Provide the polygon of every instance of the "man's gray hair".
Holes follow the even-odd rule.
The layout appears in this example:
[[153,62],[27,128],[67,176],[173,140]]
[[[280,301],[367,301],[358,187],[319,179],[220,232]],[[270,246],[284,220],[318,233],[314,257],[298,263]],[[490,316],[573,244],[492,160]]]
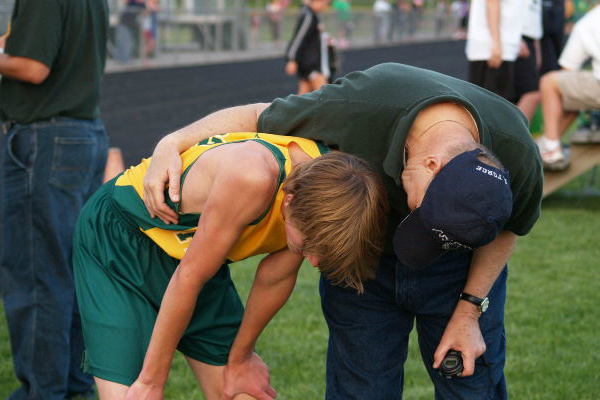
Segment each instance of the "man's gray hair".
[[482,144],[470,141],[464,141],[450,145],[446,150],[446,154],[448,157],[448,161],[459,155],[465,152],[474,150],[479,149],[480,153],[477,158],[482,162],[486,164],[497,168],[503,170],[505,170],[504,166],[492,152],[486,147]]

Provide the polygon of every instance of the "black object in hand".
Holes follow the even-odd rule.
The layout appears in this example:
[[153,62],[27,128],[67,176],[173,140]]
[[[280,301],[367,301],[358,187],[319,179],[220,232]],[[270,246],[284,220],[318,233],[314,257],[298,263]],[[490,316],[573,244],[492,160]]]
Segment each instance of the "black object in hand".
[[442,361],[438,370],[439,374],[449,379],[460,376],[463,370],[463,363],[462,359],[461,352],[450,349]]

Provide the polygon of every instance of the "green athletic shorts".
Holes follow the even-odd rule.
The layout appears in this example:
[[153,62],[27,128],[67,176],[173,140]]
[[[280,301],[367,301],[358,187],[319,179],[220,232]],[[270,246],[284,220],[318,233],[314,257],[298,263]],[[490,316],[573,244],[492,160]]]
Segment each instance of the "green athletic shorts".
[[[169,256],[123,215],[111,198],[113,181],[102,186],[83,207],[77,223],[74,240],[74,280],[81,317],[86,348],[85,364],[87,371],[99,378],[130,386],[139,375],[163,295],[179,261]],[[192,319],[178,346],[178,350],[193,359],[213,365],[225,365],[232,344],[243,316],[243,307],[229,274],[229,267],[225,263],[217,273],[201,290]]]

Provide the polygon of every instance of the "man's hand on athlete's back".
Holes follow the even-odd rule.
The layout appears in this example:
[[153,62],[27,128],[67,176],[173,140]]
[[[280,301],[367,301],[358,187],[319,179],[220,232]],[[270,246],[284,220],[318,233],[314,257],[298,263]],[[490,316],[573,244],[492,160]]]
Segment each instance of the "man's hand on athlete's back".
[[170,198],[174,202],[180,202],[180,182],[182,163],[180,155],[175,146],[169,146],[169,144],[161,141],[157,146],[153,154],[152,159],[144,179],[144,192],[143,201],[149,213],[152,218],[157,217],[167,224],[176,224],[178,221],[178,215],[165,203],[164,192],[164,188],[168,185]]

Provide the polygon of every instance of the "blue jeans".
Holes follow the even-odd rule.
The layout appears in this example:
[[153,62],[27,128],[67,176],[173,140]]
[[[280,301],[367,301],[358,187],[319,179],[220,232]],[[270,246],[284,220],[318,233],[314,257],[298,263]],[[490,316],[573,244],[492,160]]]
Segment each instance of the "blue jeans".
[[87,395],[93,392],[93,378],[81,371],[82,354],[84,347],[72,276],[72,237],[77,216],[84,202],[101,185],[106,161],[108,144],[103,124],[99,119],[88,121],[60,117],[28,125],[12,125],[3,136],[2,186],[1,191],[2,250],[0,261],[0,283],[9,330],[15,372],[22,385],[9,399],[63,399],[76,395]]
[[402,265],[393,256],[382,256],[375,280],[366,282],[364,294],[358,295],[355,290],[334,286],[322,277],[320,286],[323,312],[330,331],[327,359],[327,375],[326,400],[389,400],[402,398],[404,372],[403,365],[407,358],[409,334],[416,322],[422,359],[434,385],[436,399],[507,399],[503,369],[505,360],[504,311],[507,271],[505,267],[489,294],[490,308],[481,317],[479,322],[487,348],[485,354],[476,361],[475,374],[471,377],[448,379],[442,377],[432,368],[433,356],[466,282],[471,256],[471,252],[452,252],[420,272],[412,271]]

